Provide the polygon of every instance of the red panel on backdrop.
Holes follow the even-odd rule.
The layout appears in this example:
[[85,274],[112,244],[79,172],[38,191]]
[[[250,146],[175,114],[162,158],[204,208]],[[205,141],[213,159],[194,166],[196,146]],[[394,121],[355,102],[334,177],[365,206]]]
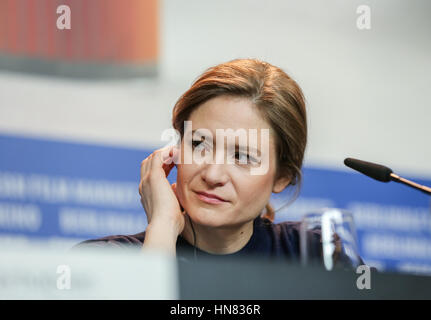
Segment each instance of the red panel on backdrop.
[[[121,63],[133,63],[142,64],[156,62],[158,54],[158,0],[90,0],[36,0],[0,0],[0,53],[33,58],[43,58],[70,61],[90,61]],[[56,8],[61,5],[68,5],[71,10],[71,29],[58,30],[56,24],[59,15]]]

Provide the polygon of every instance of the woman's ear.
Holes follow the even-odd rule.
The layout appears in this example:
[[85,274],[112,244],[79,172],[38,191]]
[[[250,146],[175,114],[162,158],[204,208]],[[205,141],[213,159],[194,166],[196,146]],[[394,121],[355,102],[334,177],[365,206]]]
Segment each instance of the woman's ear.
[[279,193],[283,191],[290,183],[292,179],[288,176],[281,176],[283,177],[279,177],[274,184],[272,192],[275,193]]

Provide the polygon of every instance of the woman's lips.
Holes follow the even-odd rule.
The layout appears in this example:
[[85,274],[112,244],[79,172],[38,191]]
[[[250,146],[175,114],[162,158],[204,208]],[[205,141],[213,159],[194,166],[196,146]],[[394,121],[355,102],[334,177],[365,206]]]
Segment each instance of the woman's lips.
[[205,193],[197,192],[196,191],[197,197],[202,201],[211,204],[219,204],[228,202],[224,200],[219,199],[221,198],[216,198],[216,196],[210,195]]

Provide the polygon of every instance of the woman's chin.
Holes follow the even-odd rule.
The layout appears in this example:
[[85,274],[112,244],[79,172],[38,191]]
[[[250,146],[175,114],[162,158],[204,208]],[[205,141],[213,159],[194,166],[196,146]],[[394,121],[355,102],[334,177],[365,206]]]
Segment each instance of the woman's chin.
[[215,228],[224,226],[229,225],[230,220],[229,222],[227,219],[223,219],[222,214],[219,214],[221,213],[214,210],[203,209],[201,207],[198,214],[194,214],[193,211],[189,212],[189,215],[191,219],[194,224],[198,224],[207,227],[211,227]]

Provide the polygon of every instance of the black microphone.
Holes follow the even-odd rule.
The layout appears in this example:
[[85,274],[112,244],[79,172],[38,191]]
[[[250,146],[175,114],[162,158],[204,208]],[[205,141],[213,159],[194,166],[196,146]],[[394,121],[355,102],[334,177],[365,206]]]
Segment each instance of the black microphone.
[[419,190],[431,196],[431,188],[418,184],[414,182],[401,177],[393,173],[391,169],[385,166],[352,158],[347,158],[343,161],[345,165],[370,177],[379,181],[383,182],[387,182],[392,181],[399,182]]
[[349,167],[379,181],[386,182],[392,181],[390,175],[393,171],[389,168],[381,165],[368,162],[351,158],[347,158],[344,160],[344,164]]

